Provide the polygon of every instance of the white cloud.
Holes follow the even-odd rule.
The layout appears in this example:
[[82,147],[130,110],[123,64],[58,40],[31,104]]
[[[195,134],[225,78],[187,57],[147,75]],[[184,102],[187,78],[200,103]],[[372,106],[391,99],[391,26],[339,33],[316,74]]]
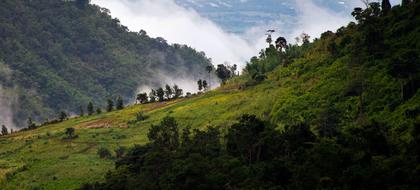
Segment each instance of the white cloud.
[[200,51],[204,51],[208,56],[212,58],[215,64],[220,64],[226,61],[235,64],[241,65],[257,52],[253,48],[247,41],[236,35],[226,33],[219,27],[208,19],[201,17],[198,13],[191,9],[184,8],[178,5],[172,0],[116,0],[92,0],[94,4],[110,9],[112,16],[117,18],[132,31],[137,31],[144,29],[151,37],[163,37],[171,43],[175,43],[186,44],[195,48]]
[[[294,0],[295,4],[292,8],[296,11],[297,16],[293,17],[286,15],[270,23],[272,24],[256,26],[250,29],[241,36],[236,34],[231,34],[224,31],[214,23],[208,19],[201,16],[195,10],[182,7],[175,3],[174,0],[92,0],[93,3],[111,10],[112,16],[120,19],[121,23],[133,31],[145,30],[151,37],[163,37],[171,43],[175,43],[186,44],[200,51],[204,51],[208,56],[212,58],[215,64],[223,63],[226,61],[234,64],[238,64],[241,68],[249,58],[258,54],[258,51],[266,46],[264,33],[268,29],[275,29],[279,32],[275,35],[285,36],[292,44],[295,37],[299,35],[303,32],[307,33],[314,38],[320,36],[320,34],[327,30],[335,30],[352,20],[350,13],[339,13],[325,7],[321,7],[312,0]],[[360,4],[360,0],[341,0],[351,6]],[[246,3],[248,0],[242,0],[239,2]],[[198,1],[189,0],[190,2],[199,3]]]

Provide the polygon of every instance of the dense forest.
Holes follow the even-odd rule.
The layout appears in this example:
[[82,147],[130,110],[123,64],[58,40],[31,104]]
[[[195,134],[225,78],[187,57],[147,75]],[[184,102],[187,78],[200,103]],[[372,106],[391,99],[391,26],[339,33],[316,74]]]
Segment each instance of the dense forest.
[[105,106],[107,98],[114,99],[120,95],[127,101],[134,96],[139,85],[159,86],[163,85],[162,76],[169,78],[173,76],[194,80],[208,76],[205,67],[211,65],[210,61],[204,54],[184,45],[170,45],[162,38],[150,38],[145,31],[131,32],[116,19],[111,17],[109,10],[91,4],[86,0],[71,1],[67,0],[48,1],[34,0],[2,0],[0,4],[0,92],[4,96],[9,95],[5,101],[10,101],[12,105],[14,120],[19,126],[25,126],[28,116],[39,122],[49,118],[56,118],[58,110],[62,110],[72,113],[78,113],[80,105],[84,107],[91,101],[97,106]]
[[[283,45],[281,37],[274,46],[271,40],[267,40],[269,47],[258,56],[251,59],[242,76],[226,81],[225,88],[236,87],[244,91],[258,88],[276,97],[270,108],[258,117],[245,114],[227,129],[216,126],[209,126],[206,130],[192,129],[178,124],[176,118],[170,117],[163,118],[160,124],[152,125],[148,134],[149,143],[133,147],[116,161],[115,169],[107,173],[105,182],[85,184],[81,189],[347,189],[418,189],[420,185],[420,66],[420,1],[403,1],[402,5],[392,7],[386,0],[381,3],[371,3],[366,9],[356,8],[352,14],[358,20],[334,32],[326,32],[312,43],[304,39],[303,45]],[[273,85],[282,90],[277,96],[268,88],[263,87]],[[261,102],[261,97],[254,97],[255,101]]]

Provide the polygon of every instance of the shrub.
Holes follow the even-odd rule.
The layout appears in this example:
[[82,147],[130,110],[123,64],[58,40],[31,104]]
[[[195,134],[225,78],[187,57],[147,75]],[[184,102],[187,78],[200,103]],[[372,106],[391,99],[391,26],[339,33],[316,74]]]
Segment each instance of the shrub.
[[98,154],[100,158],[109,158],[111,157],[111,153],[107,148],[103,147],[102,146],[99,150],[98,148]]

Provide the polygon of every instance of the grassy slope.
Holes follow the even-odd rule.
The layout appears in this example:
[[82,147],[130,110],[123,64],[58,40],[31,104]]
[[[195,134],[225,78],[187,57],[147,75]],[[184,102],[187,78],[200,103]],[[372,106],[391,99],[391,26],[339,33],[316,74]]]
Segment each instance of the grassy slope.
[[[246,91],[230,90],[222,89],[197,97],[169,102],[134,106],[122,110],[89,117],[76,118],[57,124],[42,127],[36,130],[18,133],[5,137],[0,137],[0,170],[1,186],[6,189],[30,189],[34,187],[39,187],[47,189],[74,189],[83,183],[100,179],[107,170],[112,169],[113,165],[112,160],[100,159],[97,155],[97,148],[106,147],[112,150],[119,146],[130,146],[146,142],[148,129],[152,123],[157,123],[162,118],[167,115],[175,116],[182,126],[203,127],[209,125],[226,126],[233,122],[237,116],[243,113],[262,113],[264,107],[270,106],[250,102],[252,96],[261,97],[258,102],[264,102],[263,91],[250,89]],[[137,123],[126,127],[128,121],[133,120],[139,111],[144,111],[151,117],[143,122]],[[63,140],[64,132],[66,127],[74,127],[79,137],[72,141]],[[88,127],[100,123],[107,123],[112,128],[97,128],[93,129]],[[16,173],[6,183],[5,173]],[[266,85],[261,85],[260,88]]]
[[[351,85],[354,78],[353,74],[354,68],[350,68],[346,63],[346,57],[331,61],[328,56],[318,52],[313,54],[309,53],[286,68],[280,67],[268,75],[268,80],[258,85],[239,90],[237,83],[247,79],[239,78],[224,87],[200,96],[163,103],[133,106],[120,111],[87,117],[73,119],[57,124],[47,126],[31,131],[14,134],[6,137],[0,137],[0,173],[2,189],[30,189],[37,186],[43,189],[74,189],[83,183],[100,180],[106,171],[113,168],[113,161],[99,158],[96,153],[99,147],[106,147],[112,150],[119,146],[130,146],[147,142],[147,133],[151,124],[159,122],[163,117],[170,115],[176,118],[182,126],[190,126],[194,128],[204,128],[209,125],[218,126],[224,128],[234,122],[237,117],[245,113],[254,114],[279,126],[301,122],[305,122],[316,128],[322,120],[327,108],[333,104],[334,109],[339,110],[341,115],[338,126],[344,130],[366,120],[375,119],[385,123],[395,131],[395,141],[409,141],[408,132],[413,120],[406,118],[405,113],[411,110],[418,110],[420,106],[420,93],[415,94],[410,100],[391,108],[390,104],[398,99],[399,91],[398,81],[388,76],[381,65],[369,67],[368,75],[364,77],[366,81],[375,85],[365,91],[365,114],[361,116],[359,112],[360,96],[346,96],[346,91]],[[64,136],[64,130],[68,127],[75,127],[77,133],[80,137],[72,141],[61,140]],[[145,121],[133,124],[127,127],[127,122],[134,119],[138,111],[144,111],[150,118]],[[98,124],[107,124],[110,128],[86,128]],[[5,184],[5,173],[12,173],[16,175],[10,177]]]

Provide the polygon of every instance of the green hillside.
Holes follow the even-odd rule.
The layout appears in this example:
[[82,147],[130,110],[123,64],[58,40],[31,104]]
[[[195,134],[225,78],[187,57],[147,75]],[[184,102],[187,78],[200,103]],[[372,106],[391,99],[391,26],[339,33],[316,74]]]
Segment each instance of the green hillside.
[[104,106],[108,98],[114,99],[119,95],[123,96],[126,102],[135,95],[137,88],[142,85],[154,86],[162,85],[161,77],[195,80],[206,75],[205,67],[210,64],[210,60],[202,53],[183,45],[168,45],[164,39],[160,38],[154,39],[147,36],[146,32],[142,31],[131,32],[116,19],[111,18],[109,10],[88,4],[87,1],[77,1],[5,0],[0,2],[0,88],[1,96],[9,94],[4,101],[10,101],[15,123],[20,127],[26,127],[26,120],[29,116],[38,121],[56,118],[56,113],[61,110],[78,114],[80,105],[84,107],[91,101],[98,106]]
[[[224,86],[204,94],[170,101],[131,106],[122,110],[77,118],[27,131],[0,137],[0,182],[2,189],[76,189],[87,183],[93,184],[85,189],[111,189],[116,186],[129,188],[162,189],[182,188],[179,184],[195,189],[413,189],[420,187],[420,129],[419,53],[420,49],[420,3],[417,1],[388,11],[380,8],[380,4],[371,4],[370,9],[354,11],[358,23],[351,23],[335,32],[326,32],[312,43],[306,43],[301,46],[291,45],[283,53],[278,53],[274,46],[269,47],[258,57],[252,58],[243,75],[232,79]],[[148,132],[153,124],[154,132],[162,132],[163,140],[174,140],[165,138],[165,123],[159,124],[166,116],[174,117],[181,130],[188,128],[204,130],[193,133],[200,138],[191,138],[197,147],[180,145],[168,150],[156,141],[157,137]],[[250,137],[243,142],[235,142],[239,151],[240,145],[255,141],[264,157],[251,162],[253,157],[233,152],[231,139],[235,139],[235,132],[238,137]],[[262,128],[257,135],[241,133],[241,125]],[[116,159],[119,146],[129,148],[137,144],[135,148],[125,151],[128,156]],[[77,138],[67,140],[65,132],[68,127],[74,128]],[[244,114],[256,115],[261,121],[243,118]],[[257,151],[252,148],[250,153]]]

